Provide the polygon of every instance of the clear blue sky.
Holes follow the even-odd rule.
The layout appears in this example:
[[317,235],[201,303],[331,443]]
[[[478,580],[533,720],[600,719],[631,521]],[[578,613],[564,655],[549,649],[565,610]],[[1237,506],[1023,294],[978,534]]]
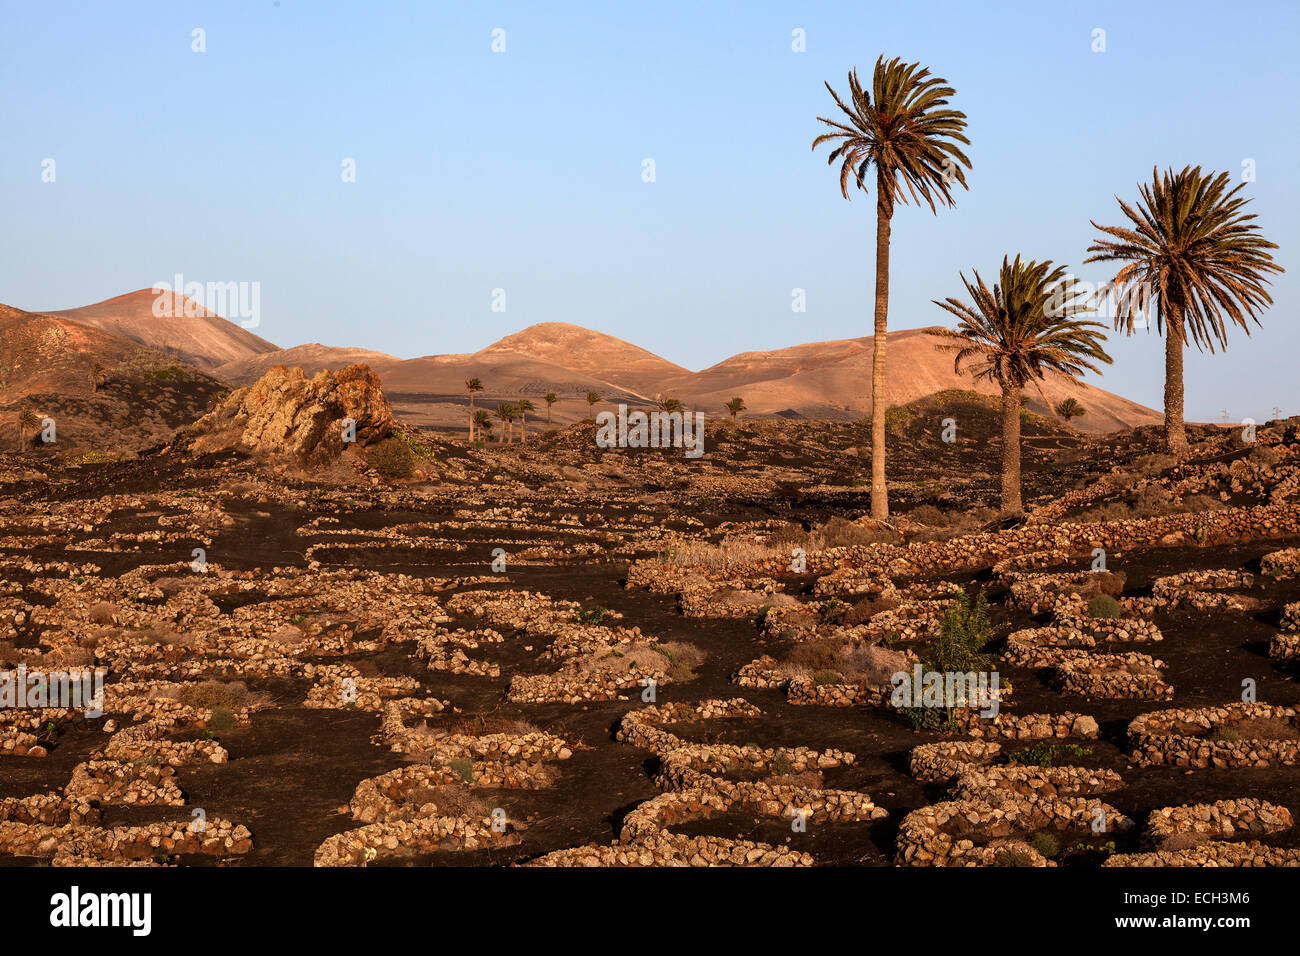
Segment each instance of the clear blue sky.
[[[472,350],[535,322],[561,319],[619,335],[694,369],[741,351],[870,333],[875,201],[865,194],[845,203],[823,156],[809,152],[818,114],[832,109],[823,79],[842,89],[849,66],[868,71],[879,52],[924,61],[956,87],[955,105],[968,114],[973,172],[956,208],[938,214],[901,206],[894,219],[891,328],[945,323],[930,299],[960,292],[958,269],[994,269],[1005,251],[1079,266],[1093,232],[1087,220],[1120,221],[1114,194],[1131,198],[1154,166],[1195,164],[1240,175],[1243,159],[1255,159],[1254,208],[1284,267],[1262,330],[1234,337],[1226,356],[1188,357],[1188,416],[1298,414],[1300,200],[1299,3],[1259,0],[1218,3],[717,3],[665,0],[642,4],[308,2],[304,0],[0,3],[0,107],[6,146],[0,153],[0,301],[33,310],[75,307],[168,279],[261,282],[261,334],[282,346],[310,341],[375,348],[404,356]],[[1111,343],[1116,363],[1103,385],[1154,407],[1161,403],[1162,345],[1153,333]],[[790,311],[793,288],[807,289],[808,312]],[[490,311],[492,289],[505,288],[507,312]],[[357,182],[341,182],[343,159],[356,159]],[[56,183],[41,182],[43,159],[56,160]],[[194,28],[206,30],[206,53],[191,52]],[[491,52],[493,29],[505,29],[506,53]],[[806,31],[807,53],[791,52],[794,29]],[[1093,29],[1106,30],[1106,52],[1092,53]],[[642,182],[642,159],[655,160],[657,181]]]

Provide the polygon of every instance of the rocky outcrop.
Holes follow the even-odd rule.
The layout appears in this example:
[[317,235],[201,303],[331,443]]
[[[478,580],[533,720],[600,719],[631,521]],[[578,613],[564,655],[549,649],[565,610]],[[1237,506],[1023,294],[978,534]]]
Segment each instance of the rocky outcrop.
[[[274,367],[252,386],[235,390],[208,414],[180,434],[179,439],[191,452],[199,453],[234,448],[254,453],[315,463],[333,461],[352,444],[362,447],[374,444],[394,433],[395,425],[391,408],[378,377],[366,365],[355,365],[336,371],[321,371],[309,380],[301,368]],[[354,432],[347,428],[349,418],[355,425]]]

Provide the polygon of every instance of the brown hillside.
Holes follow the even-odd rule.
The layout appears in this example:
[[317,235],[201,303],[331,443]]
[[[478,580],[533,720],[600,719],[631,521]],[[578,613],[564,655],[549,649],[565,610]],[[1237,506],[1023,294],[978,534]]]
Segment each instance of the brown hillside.
[[[765,415],[791,410],[809,418],[855,418],[871,412],[870,382],[873,336],[808,344],[773,351],[741,353],[707,369],[663,381],[660,389],[702,409],[719,409],[734,395],[744,397],[750,414]],[[888,336],[886,395],[891,406],[903,405],[921,397],[949,389],[966,389],[990,395],[998,394],[997,386],[954,373],[952,357],[935,349],[936,339],[924,329],[893,331]],[[1160,421],[1159,413],[1089,384],[1075,385],[1061,377],[1047,378],[1042,389],[1053,406],[1066,397],[1076,397],[1089,413],[1073,423],[1078,429],[1096,434]],[[1030,407],[1036,411],[1047,411],[1036,391],[1030,391]]]
[[628,389],[650,396],[664,379],[681,374],[689,374],[687,370],[642,348],[615,337],[564,322],[547,322],[533,325],[517,333],[507,336],[475,353],[474,359],[494,361],[506,353],[522,356],[581,372],[592,378],[616,383]]
[[10,428],[21,411],[29,410],[56,420],[57,442],[44,448],[48,451],[97,451],[114,454],[158,444],[170,437],[173,430],[198,418],[223,385],[199,369],[177,363],[173,358],[104,331],[54,316],[30,313],[0,304],[0,415],[0,442],[17,434]]
[[159,296],[150,289],[143,289],[83,307],[45,313],[99,329],[168,354],[184,362],[210,370],[225,363],[276,350],[276,346],[235,323],[207,310],[182,295],[171,293],[161,309],[163,316],[154,315],[154,305]]

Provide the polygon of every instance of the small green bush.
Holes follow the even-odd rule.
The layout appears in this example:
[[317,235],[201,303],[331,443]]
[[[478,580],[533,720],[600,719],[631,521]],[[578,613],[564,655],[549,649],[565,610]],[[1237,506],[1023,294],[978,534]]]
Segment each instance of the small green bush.
[[1059,842],[1055,836],[1047,832],[1036,832],[1029,840],[1030,845],[1042,855],[1050,860],[1060,852]]
[[955,714],[946,708],[932,707],[912,707],[908,708],[900,708],[900,713],[909,724],[914,731],[941,731],[953,729]]
[[212,710],[210,718],[206,722],[207,729],[217,733],[231,731],[236,725],[236,718],[232,711],[224,707],[217,707]]
[[822,669],[817,671],[812,675],[814,683],[818,686],[823,686],[842,683],[842,676],[838,671],[831,669]]
[[1088,605],[1088,611],[1090,616],[1095,619],[1112,619],[1121,617],[1123,613],[1123,608],[1115,598],[1106,594],[1101,594],[1091,599]]
[[433,460],[435,456],[435,449],[415,437],[399,431],[394,433],[393,438],[405,445],[416,459]]
[[416,461],[416,457],[408,446],[401,440],[394,438],[388,438],[376,445],[370,454],[370,463],[381,476],[389,480],[410,478],[413,473]]
[[984,670],[992,659],[981,651],[993,639],[994,627],[988,616],[988,600],[981,590],[970,603],[961,598],[954,599],[943,617],[927,663],[930,669],[943,672],[964,672]]
[[183,369],[176,365],[169,366],[155,369],[145,373],[145,378],[152,381],[182,380],[187,377]]
[[609,612],[607,608],[598,605],[590,610],[585,610],[580,607],[575,610],[575,621],[580,624],[598,626],[600,625],[605,614]]
[[1078,758],[1092,755],[1092,749],[1073,744],[1061,744],[1042,741],[1009,755],[1008,762],[1012,764],[1032,765],[1045,768],[1053,766],[1056,760],[1063,756],[1068,756]]

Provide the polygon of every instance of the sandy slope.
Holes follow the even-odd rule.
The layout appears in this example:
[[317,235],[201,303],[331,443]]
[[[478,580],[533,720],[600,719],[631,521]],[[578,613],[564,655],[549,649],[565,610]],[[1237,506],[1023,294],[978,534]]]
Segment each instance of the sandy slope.
[[210,370],[222,364],[276,350],[276,346],[237,324],[205,309],[182,295],[168,294],[159,310],[163,316],[155,315],[155,303],[160,297],[149,289],[143,289],[80,308],[46,313],[96,328],[167,353],[187,363]]

